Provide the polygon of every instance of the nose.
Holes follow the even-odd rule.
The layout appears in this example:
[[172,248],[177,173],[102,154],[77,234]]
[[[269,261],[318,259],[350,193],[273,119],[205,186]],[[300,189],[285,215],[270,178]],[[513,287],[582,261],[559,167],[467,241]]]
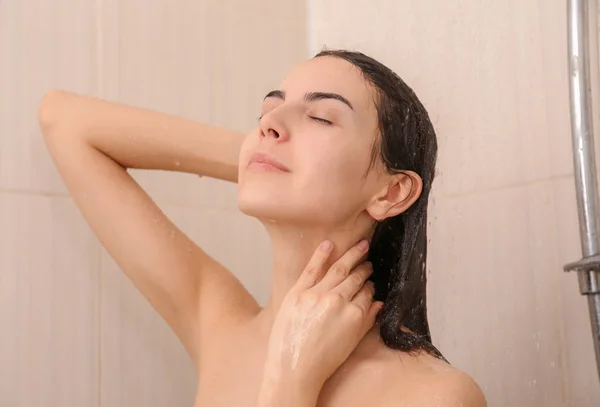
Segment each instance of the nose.
[[273,128],[267,128],[266,130],[262,131],[262,134],[264,137],[271,136],[276,139],[280,139],[280,135],[278,131]]
[[271,138],[279,142],[289,139],[289,130],[286,125],[281,115],[274,111],[271,111],[263,116],[260,121],[259,125],[260,129],[260,134],[262,138]]

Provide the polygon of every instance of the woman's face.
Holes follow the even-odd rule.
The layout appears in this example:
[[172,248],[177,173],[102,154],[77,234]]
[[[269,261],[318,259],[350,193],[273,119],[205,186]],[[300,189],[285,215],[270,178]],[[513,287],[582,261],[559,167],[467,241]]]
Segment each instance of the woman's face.
[[[377,132],[377,114],[374,102],[375,93],[356,67],[344,60],[333,57],[319,57],[301,63],[283,80],[277,90],[268,94],[263,103],[259,125],[244,141],[239,157],[238,204],[243,213],[265,220],[298,223],[305,225],[339,225],[365,210],[367,203],[382,186],[382,170],[378,159],[373,171],[366,174]],[[285,167],[284,171],[264,163],[269,157],[276,160]],[[267,158],[258,156],[265,153]]]

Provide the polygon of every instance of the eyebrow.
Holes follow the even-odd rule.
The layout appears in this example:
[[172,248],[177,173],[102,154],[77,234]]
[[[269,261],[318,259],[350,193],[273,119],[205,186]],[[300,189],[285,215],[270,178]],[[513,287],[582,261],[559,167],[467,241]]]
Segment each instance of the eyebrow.
[[[345,104],[353,110],[355,109],[350,102],[344,97],[336,93],[324,92],[309,92],[305,94],[304,100],[307,102],[311,102],[320,100],[329,99],[337,100]],[[273,90],[268,93],[264,98],[264,100],[270,97],[273,97],[285,100],[285,91],[277,90]]]

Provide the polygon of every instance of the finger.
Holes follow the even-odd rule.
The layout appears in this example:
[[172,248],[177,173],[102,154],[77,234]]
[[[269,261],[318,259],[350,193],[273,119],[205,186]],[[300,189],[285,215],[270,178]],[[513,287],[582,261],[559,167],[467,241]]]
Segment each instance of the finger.
[[363,240],[352,247],[326,271],[326,273],[322,280],[317,285],[321,291],[329,291],[338,285],[347,278],[356,265],[367,252],[368,250],[368,241]]
[[350,302],[360,308],[365,316],[369,315],[370,309],[373,303],[374,289],[374,285],[372,281],[369,281],[365,283],[351,300]]
[[325,265],[332,251],[333,245],[330,241],[326,240],[320,244],[313,254],[309,262],[296,283],[296,287],[303,289],[307,289],[315,285],[325,273]]
[[376,301],[371,304],[368,315],[366,319],[365,333],[372,328],[376,321],[377,317],[377,316],[382,309],[384,304],[384,303],[380,301]]
[[358,293],[365,284],[365,282],[373,272],[372,264],[369,262],[364,262],[354,269],[347,278],[331,290],[340,294],[348,301],[351,301],[354,296]]

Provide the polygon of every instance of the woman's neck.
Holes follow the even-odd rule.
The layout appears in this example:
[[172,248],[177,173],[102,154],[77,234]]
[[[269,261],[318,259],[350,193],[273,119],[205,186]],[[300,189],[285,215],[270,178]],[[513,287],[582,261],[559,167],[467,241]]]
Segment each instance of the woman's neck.
[[333,243],[334,249],[325,267],[327,269],[353,246],[362,239],[370,237],[370,224],[363,222],[356,222],[351,226],[345,225],[327,228],[302,228],[284,225],[274,222],[266,222],[265,226],[269,234],[273,250],[273,272],[269,300],[262,312],[264,320],[270,327],[279,309],[284,298],[289,291],[295,284],[321,242],[327,239]]

